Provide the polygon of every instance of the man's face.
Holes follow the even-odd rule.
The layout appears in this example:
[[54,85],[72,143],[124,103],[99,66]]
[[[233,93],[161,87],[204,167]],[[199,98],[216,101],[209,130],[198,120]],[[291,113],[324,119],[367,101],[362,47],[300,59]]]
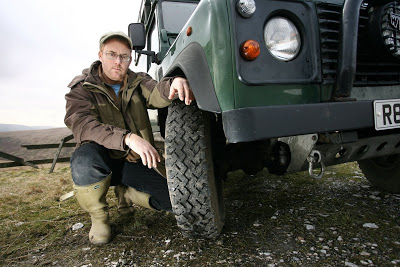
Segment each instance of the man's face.
[[[128,61],[123,61],[122,58],[124,56],[131,56],[131,50],[123,43],[117,40],[110,40],[104,45],[103,51],[99,51],[99,59],[102,63],[103,72],[105,77],[104,78],[106,83],[111,84],[118,84],[122,82],[127,72],[132,59]],[[109,54],[118,55],[115,59],[111,59],[107,57],[107,53]]]

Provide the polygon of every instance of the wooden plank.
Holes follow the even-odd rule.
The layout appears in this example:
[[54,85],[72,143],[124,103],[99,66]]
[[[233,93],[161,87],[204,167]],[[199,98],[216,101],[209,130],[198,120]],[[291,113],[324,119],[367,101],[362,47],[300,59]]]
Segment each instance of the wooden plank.
[[[0,168],[4,168],[20,166],[24,166],[23,164],[16,162],[2,162],[4,163],[0,163]],[[54,159],[44,159],[40,160],[33,160],[28,162],[28,163],[35,164],[41,164],[52,163]],[[70,158],[68,157],[64,157],[66,158],[58,158],[57,162],[69,162]]]
[[52,166],[51,167],[49,173],[52,173],[54,169],[59,156],[61,152],[62,147],[66,145],[65,143],[72,139],[73,137],[72,133],[71,135],[68,136],[60,140],[62,141],[60,143],[58,149],[53,160]]
[[[55,148],[59,148],[60,144],[56,143],[58,144],[47,144],[29,145],[22,145],[20,146],[29,149],[27,150],[40,149],[46,149]],[[62,144],[63,142],[63,147],[74,147],[76,146],[76,142],[68,143],[66,143],[74,138],[72,134],[61,139]]]
[[[29,149],[27,150],[38,149],[46,149],[55,148],[59,148],[59,144],[42,144],[38,145],[22,145],[20,146]],[[64,143],[63,147],[75,147],[76,145],[76,143]]]
[[64,144],[64,139],[62,139],[60,144],[59,145],[58,150],[57,150],[54,158],[53,161],[52,165],[49,171],[49,173],[52,173],[54,169],[58,158],[60,154],[62,148]]
[[3,162],[5,163],[0,163],[0,168],[6,168],[20,166],[24,166],[23,164],[15,162]]
[[25,162],[25,160],[21,158],[17,157],[7,153],[3,152],[0,151],[0,157],[10,160],[14,162],[16,162],[22,165],[26,165],[34,168],[38,168],[37,166],[29,162]]
[[63,142],[67,142],[73,139],[74,138],[72,134],[68,136],[62,139],[65,141]]

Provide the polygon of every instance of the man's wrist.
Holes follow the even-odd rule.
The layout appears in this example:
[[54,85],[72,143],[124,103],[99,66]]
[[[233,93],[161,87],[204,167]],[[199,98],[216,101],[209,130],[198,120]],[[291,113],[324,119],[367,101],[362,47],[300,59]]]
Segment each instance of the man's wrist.
[[128,137],[129,139],[130,137],[132,133],[133,132],[129,132],[124,136],[124,140],[123,141],[125,149],[128,150],[130,147],[128,142],[127,141]]

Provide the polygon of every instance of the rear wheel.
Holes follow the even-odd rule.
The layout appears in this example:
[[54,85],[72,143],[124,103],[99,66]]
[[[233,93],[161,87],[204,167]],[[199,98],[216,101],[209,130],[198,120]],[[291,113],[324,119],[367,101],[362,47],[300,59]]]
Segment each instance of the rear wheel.
[[186,106],[182,101],[177,101],[170,105],[167,118],[165,143],[166,151],[166,163],[168,183],[172,207],[177,221],[178,226],[186,236],[193,236],[214,237],[218,236],[222,229],[225,215],[224,211],[222,191],[222,181],[215,178],[212,149],[210,119],[210,114],[200,111],[196,105]]
[[400,155],[394,155],[376,158],[371,159],[367,159],[358,161],[360,168],[366,177],[371,183],[373,185],[383,190],[395,193],[400,193]]

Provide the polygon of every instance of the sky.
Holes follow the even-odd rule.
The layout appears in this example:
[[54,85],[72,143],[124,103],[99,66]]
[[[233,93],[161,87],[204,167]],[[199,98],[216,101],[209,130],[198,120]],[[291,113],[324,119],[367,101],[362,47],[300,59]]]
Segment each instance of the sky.
[[[18,124],[30,126],[41,126],[66,127],[63,121],[65,112],[65,94],[70,91],[67,86],[71,80],[98,59],[99,39],[105,32],[119,30],[127,33],[129,24],[137,21],[141,0],[116,0],[112,1],[94,0],[0,0],[0,7],[0,124]],[[131,69],[135,70],[135,66],[131,63]]]

